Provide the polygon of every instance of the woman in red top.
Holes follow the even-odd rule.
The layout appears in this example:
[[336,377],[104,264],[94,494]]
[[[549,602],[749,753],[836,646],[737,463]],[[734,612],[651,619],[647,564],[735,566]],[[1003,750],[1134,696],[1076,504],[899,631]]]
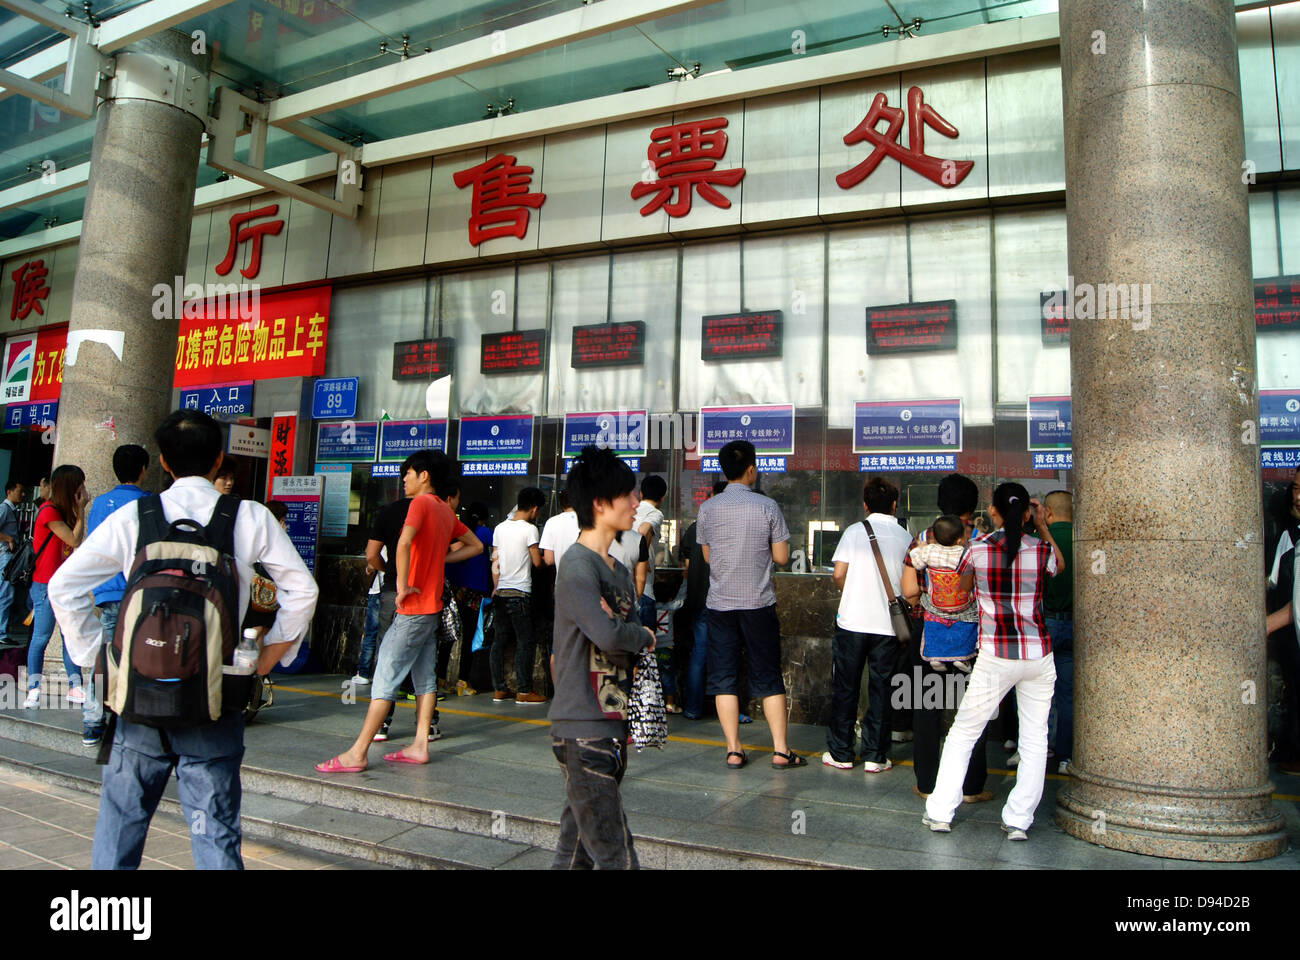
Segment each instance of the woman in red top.
[[[40,691],[45,653],[55,622],[48,596],[48,583],[61,564],[84,537],[87,499],[84,473],[78,466],[62,465],[54,470],[50,478],[51,495],[38,512],[34,523],[32,548],[39,553],[34,570],[30,592],[33,611],[32,635],[28,651],[27,666],[29,688],[25,708],[40,707]],[[65,649],[63,659],[70,686],[67,698],[70,703],[84,703],[85,697],[80,668],[70,660]]]

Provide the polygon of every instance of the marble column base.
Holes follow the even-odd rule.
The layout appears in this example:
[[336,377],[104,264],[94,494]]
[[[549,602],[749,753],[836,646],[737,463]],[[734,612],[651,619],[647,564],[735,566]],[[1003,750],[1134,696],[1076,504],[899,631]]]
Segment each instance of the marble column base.
[[1198,789],[1126,782],[1088,773],[1070,765],[1071,782],[1058,793],[1054,822],[1072,836],[1112,849],[1183,860],[1231,862],[1246,862],[1270,858],[1283,852],[1287,845],[1284,818],[1273,809],[1270,797],[1274,785],[1234,790]]

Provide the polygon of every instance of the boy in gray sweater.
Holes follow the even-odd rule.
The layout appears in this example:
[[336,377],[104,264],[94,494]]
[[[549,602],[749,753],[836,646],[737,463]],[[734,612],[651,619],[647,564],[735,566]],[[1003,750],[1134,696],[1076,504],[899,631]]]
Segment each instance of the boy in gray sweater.
[[638,863],[618,790],[626,770],[627,708],[634,657],[643,648],[654,650],[654,632],[639,623],[634,579],[624,565],[609,556],[608,547],[618,531],[631,529],[637,501],[633,471],[609,450],[588,445],[574,462],[567,481],[567,492],[581,527],[577,541],[566,553],[556,581],[553,668],[555,692],[549,712],[554,753],[565,773],[566,801],[561,820],[561,833],[553,869],[638,869]]

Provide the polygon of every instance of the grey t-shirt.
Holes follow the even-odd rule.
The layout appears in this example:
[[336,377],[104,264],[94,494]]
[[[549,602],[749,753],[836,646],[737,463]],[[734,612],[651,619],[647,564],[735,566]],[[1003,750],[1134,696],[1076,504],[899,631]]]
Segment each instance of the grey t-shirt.
[[[0,502],[0,534],[5,534],[17,541],[19,530],[19,524],[16,512],[11,502],[7,498]],[[0,549],[7,549],[7,545],[0,541]]]
[[[555,584],[554,657],[554,696],[548,714],[553,736],[561,738],[600,738],[627,739],[627,723],[616,711],[606,712],[597,696],[593,668],[592,645],[630,675],[632,656],[650,643],[651,636],[639,622],[633,578],[624,565],[616,561],[612,569],[599,555],[581,543],[575,543],[566,553]],[[612,619],[599,605],[602,597],[615,615]]]

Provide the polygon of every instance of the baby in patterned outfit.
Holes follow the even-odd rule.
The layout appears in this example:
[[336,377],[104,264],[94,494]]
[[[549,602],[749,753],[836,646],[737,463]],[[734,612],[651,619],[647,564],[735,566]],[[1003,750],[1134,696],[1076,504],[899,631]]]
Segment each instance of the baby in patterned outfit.
[[911,550],[910,555],[914,569],[927,572],[927,584],[921,600],[924,622],[921,655],[935,670],[945,671],[947,662],[964,672],[969,672],[976,652],[978,635],[978,611],[972,591],[962,589],[958,568],[969,542],[964,525],[959,517],[945,515],[936,520],[927,541]]

